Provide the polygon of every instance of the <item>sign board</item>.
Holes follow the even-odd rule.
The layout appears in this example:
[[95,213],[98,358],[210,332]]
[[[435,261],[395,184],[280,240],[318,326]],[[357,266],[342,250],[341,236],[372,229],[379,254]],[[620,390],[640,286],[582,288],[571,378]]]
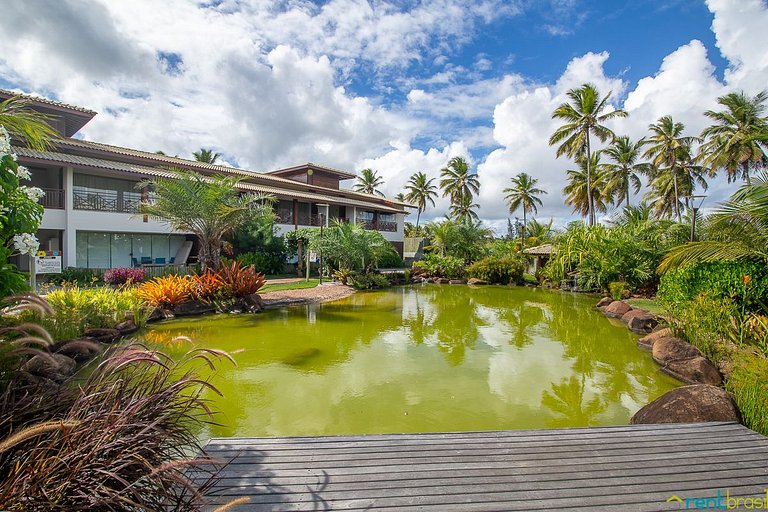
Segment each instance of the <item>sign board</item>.
[[53,274],[62,272],[62,258],[56,251],[55,255],[45,255],[41,256],[39,252],[35,257],[35,270],[36,274]]
[[317,261],[317,252],[315,251],[310,251],[309,254],[309,261],[313,263],[316,263]]

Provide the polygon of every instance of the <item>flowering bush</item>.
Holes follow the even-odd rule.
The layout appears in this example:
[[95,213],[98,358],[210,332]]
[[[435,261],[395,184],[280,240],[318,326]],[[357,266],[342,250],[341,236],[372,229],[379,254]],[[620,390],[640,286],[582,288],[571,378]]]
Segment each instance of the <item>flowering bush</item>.
[[234,298],[241,298],[256,293],[265,284],[266,280],[264,275],[255,271],[254,265],[246,266],[241,266],[238,261],[233,261],[221,266],[217,273],[226,288]]
[[9,259],[16,254],[34,254],[40,245],[34,235],[42,219],[44,208],[38,201],[44,192],[38,188],[20,185],[22,180],[29,180],[31,176],[27,168],[18,164],[16,155],[12,151],[9,134],[0,124],[0,297],[19,292],[26,287],[24,274],[16,270],[15,266],[10,263]]
[[105,283],[113,285],[122,285],[130,283],[140,283],[145,279],[146,275],[144,268],[114,268],[107,270],[104,274],[103,279]]

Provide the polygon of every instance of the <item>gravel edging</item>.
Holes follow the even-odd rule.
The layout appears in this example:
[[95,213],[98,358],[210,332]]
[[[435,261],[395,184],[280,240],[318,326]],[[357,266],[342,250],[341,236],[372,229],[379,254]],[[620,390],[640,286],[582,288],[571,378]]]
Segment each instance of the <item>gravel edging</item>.
[[338,284],[329,284],[321,284],[313,288],[309,288],[268,292],[260,294],[265,309],[273,309],[286,306],[299,305],[328,302],[348,297],[355,293],[355,289],[351,287]]

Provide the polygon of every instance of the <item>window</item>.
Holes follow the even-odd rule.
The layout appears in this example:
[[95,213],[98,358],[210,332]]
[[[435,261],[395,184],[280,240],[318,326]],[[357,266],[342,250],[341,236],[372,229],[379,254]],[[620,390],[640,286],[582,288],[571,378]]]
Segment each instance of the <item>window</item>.
[[136,190],[136,182],[108,177],[80,174],[76,173],[73,177],[73,208],[83,210],[134,213],[141,201],[141,191]]
[[160,262],[169,263],[186,239],[185,235],[179,235],[124,233],[112,233],[77,231],[76,236],[76,266],[82,268],[104,268],[129,267],[135,264]]

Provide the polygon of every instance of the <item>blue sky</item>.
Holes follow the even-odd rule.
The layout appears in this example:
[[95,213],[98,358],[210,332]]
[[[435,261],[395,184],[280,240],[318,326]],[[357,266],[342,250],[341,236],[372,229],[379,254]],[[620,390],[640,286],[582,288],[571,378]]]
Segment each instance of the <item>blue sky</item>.
[[[768,65],[764,57],[768,44],[768,9],[763,0],[600,1],[596,0],[388,0],[269,1],[220,0],[206,3],[190,0],[116,2],[107,0],[28,0],[7,5],[0,20],[0,86],[85,106],[101,113],[78,135],[91,140],[184,156],[204,146],[222,153],[229,164],[261,172],[308,161],[355,171],[369,166],[383,174],[386,194],[397,194],[413,172],[422,171],[435,178],[451,156],[467,156],[481,178],[480,215],[490,225],[503,231],[508,213],[501,191],[515,174],[528,171],[548,193],[538,216],[564,224],[575,217],[561,196],[565,173],[573,163],[556,157],[546,141],[556,126],[550,115],[569,89],[591,80],[604,92],[614,91],[614,106],[625,108],[631,115],[611,127],[635,139],[644,136],[650,123],[667,113],[685,124],[690,134],[696,134],[707,124],[702,111],[717,107],[716,97],[738,88],[754,94],[768,83]],[[710,205],[727,196],[734,186],[714,179],[708,192]],[[443,199],[423,217],[438,218],[447,213],[447,200]]]

